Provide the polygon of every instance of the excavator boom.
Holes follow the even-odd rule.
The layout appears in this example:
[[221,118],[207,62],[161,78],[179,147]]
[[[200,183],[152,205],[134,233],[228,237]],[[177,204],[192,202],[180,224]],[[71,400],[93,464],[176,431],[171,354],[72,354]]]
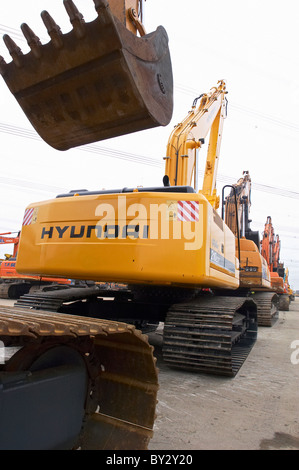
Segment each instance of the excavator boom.
[[[193,185],[196,192],[198,189],[198,152],[204,143],[207,135],[209,134],[209,141],[203,185],[201,192],[209,201],[215,209],[219,203],[216,196],[216,181],[218,162],[222,135],[223,123],[226,116],[226,85],[224,80],[220,80],[217,87],[213,87],[209,93],[204,93],[194,100],[191,110],[182,122],[175,127],[168,140],[165,172],[170,184],[175,186],[184,185]],[[200,98],[200,103],[197,108],[197,102]]]
[[280,251],[280,242],[279,235],[275,235],[274,227],[273,225],[271,216],[268,216],[266,221],[262,238],[261,243],[261,253],[265,258],[269,267],[271,278],[271,284],[274,290],[275,289],[279,296],[279,310],[289,310],[289,296],[285,291],[284,280],[285,272],[283,263],[279,263]]
[[[50,42],[44,45],[26,23],[22,24],[21,29],[31,49],[29,53],[23,54],[21,50],[7,34],[3,38],[13,60],[8,64],[1,58],[0,71],[7,85],[35,129],[45,142],[56,149],[62,150],[154,127],[167,125],[172,117],[173,105],[173,80],[167,33],[161,25],[155,31],[146,35],[138,16],[138,0],[94,0],[97,16],[92,22],[86,23],[72,0],[63,0],[73,28],[69,33],[64,34],[47,11],[42,11],[41,16],[50,37]],[[142,35],[137,37],[137,28]]]

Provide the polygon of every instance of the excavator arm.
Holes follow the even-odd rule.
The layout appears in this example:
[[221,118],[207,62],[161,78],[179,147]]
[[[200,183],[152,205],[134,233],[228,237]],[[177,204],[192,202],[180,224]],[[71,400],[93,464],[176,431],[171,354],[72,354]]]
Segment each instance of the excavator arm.
[[[167,147],[167,151],[165,171],[166,179],[170,185],[178,186],[181,185],[193,185],[197,193],[198,190],[198,175],[199,151],[203,144],[207,135],[209,134],[209,141],[203,185],[201,192],[208,200],[216,210],[219,206],[219,199],[216,194],[216,180],[222,134],[223,124],[226,114],[226,86],[225,81],[220,80],[217,87],[212,88],[210,92],[200,95],[193,103],[191,110],[182,122],[176,126],[170,136]],[[200,98],[200,103],[196,109],[197,102]]]
[[270,216],[268,216],[265,225],[263,235],[261,242],[261,252],[264,257],[266,260],[269,266],[270,271],[273,272],[273,246],[275,242],[275,237],[274,228],[272,224],[272,220]]
[[42,44],[40,40],[25,22],[20,26],[30,48],[30,52],[25,55],[8,34],[4,35],[4,41],[13,61],[7,64],[1,56],[0,61],[0,71],[5,82],[33,126],[42,139],[55,149],[62,150],[154,127],[167,125],[172,117],[173,105],[173,80],[167,33],[161,25],[155,32],[146,34],[140,19],[142,12],[142,1],[136,0],[94,0],[97,18],[87,24],[72,0],[63,0],[64,5],[73,29],[65,35],[47,11],[42,11],[41,16],[50,38],[48,44]]
[[271,284],[276,291],[279,295],[279,310],[289,310],[289,296],[285,293],[284,278],[284,265],[279,261],[280,253],[280,240],[278,235],[275,235],[274,227],[272,223],[272,218],[268,215],[265,225],[261,242],[261,252],[267,261],[269,267],[271,278]]
[[225,213],[225,222],[230,228],[236,237],[245,236],[245,232],[248,224],[248,216],[251,204],[251,179],[248,172],[244,170],[243,177],[239,179],[237,183],[233,185],[230,194],[224,200],[223,196],[223,216]]
[[280,238],[278,234],[276,234],[273,243],[272,251],[273,259],[273,271],[278,271],[280,255]]
[[[228,185],[224,187],[222,197],[222,216],[228,226],[232,231],[236,238],[245,238],[254,242],[260,251],[260,236],[258,231],[253,231],[250,226],[251,221],[249,217],[251,205],[251,178],[248,171],[244,171],[242,177],[232,186]],[[224,191],[227,186],[231,188],[230,194],[226,197],[224,197]]]

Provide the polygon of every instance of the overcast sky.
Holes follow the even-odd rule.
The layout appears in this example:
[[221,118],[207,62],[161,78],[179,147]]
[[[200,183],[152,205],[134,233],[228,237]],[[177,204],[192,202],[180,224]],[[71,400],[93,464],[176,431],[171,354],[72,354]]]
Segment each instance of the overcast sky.
[[[145,27],[148,32],[153,31],[160,24],[164,26],[169,36],[174,76],[174,112],[172,121],[167,127],[150,130],[101,142],[65,152],[59,152],[51,148],[38,137],[1,78],[0,83],[1,107],[0,128],[1,138],[0,209],[0,232],[20,230],[26,204],[52,198],[64,191],[85,188],[89,190],[141,185],[146,186],[161,185],[164,172],[163,160],[169,135],[174,125],[181,121],[190,109],[194,98],[203,92],[207,92],[221,79],[227,80],[228,116],[225,121],[217,183],[218,194],[224,184],[237,182],[244,170],[249,170],[253,184],[252,190],[251,227],[262,234],[267,217],[271,215],[275,231],[281,238],[281,261],[289,268],[291,286],[299,290],[299,191],[298,187],[299,151],[299,56],[298,52],[299,36],[299,3],[295,0],[252,0],[245,2],[238,0],[200,0],[186,0],[182,3],[176,0],[146,0],[145,5]],[[26,21],[44,43],[48,41],[47,33],[40,18],[41,10],[48,10],[65,33],[71,28],[62,0],[9,0],[1,12],[0,34],[9,33],[25,53],[29,49],[19,29],[21,23]],[[87,22],[96,17],[93,0],[74,0]],[[8,63],[11,59],[2,41],[0,53]],[[8,246],[1,246],[0,255],[9,252]]]

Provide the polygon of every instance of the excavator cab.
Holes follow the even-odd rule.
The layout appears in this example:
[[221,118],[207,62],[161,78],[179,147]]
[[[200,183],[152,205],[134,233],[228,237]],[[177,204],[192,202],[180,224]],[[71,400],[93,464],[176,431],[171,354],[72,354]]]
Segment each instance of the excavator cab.
[[93,21],[86,23],[72,0],[62,0],[72,25],[72,30],[64,35],[48,12],[42,11],[41,16],[51,39],[47,44],[41,44],[40,40],[26,23],[22,23],[21,28],[31,51],[24,55],[21,50],[7,34],[3,38],[13,61],[7,64],[1,56],[0,61],[0,71],[7,85],[35,129],[44,141],[57,150],[63,150],[158,126],[166,126],[171,120],[173,108],[173,80],[167,33],[163,27],[159,26],[156,31],[146,34],[141,20],[143,0],[94,0],[97,17]]

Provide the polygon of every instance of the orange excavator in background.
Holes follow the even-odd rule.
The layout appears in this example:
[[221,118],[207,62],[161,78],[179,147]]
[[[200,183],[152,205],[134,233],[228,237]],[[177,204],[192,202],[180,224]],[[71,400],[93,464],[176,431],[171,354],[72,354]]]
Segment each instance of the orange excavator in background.
[[283,265],[280,261],[280,240],[279,235],[275,235],[274,229],[271,216],[268,216],[266,220],[261,242],[261,252],[262,256],[266,259],[270,272],[271,280],[271,285],[276,291],[279,297],[279,309],[285,311],[289,310],[289,296],[286,290],[284,283],[284,278],[285,274]]
[[[158,387],[158,374],[152,348],[143,334],[131,325],[102,319],[15,307],[0,307],[0,449],[83,449],[132,450],[146,449],[153,433]],[[95,21],[86,23],[72,0],[63,0],[64,5],[73,29],[65,35],[48,12],[43,11],[41,15],[51,40],[44,45],[26,23],[20,26],[31,50],[25,55],[7,33],[3,38],[13,61],[8,63],[0,57],[0,74],[33,126],[44,141],[56,149],[61,150],[154,127],[167,125],[171,119],[173,107],[173,81],[167,33],[161,25],[155,32],[146,33],[142,22],[143,0],[93,0],[97,14]],[[75,254],[77,269],[81,263]],[[17,260],[23,249],[19,248]]]
[[[240,282],[239,293],[242,295],[250,295],[254,300],[258,308],[257,312],[258,324],[262,326],[271,326],[277,321],[279,313],[278,303],[279,299],[271,284],[270,271],[268,267],[267,262],[260,252],[260,237],[258,231],[252,231],[250,227],[251,220],[249,218],[251,203],[251,179],[248,171],[243,171],[243,177],[239,179],[237,183],[233,185],[226,185],[223,189],[222,204],[222,217],[235,235],[236,239],[236,252],[240,261]],[[231,188],[230,194],[225,198],[224,191],[227,187]]]
[[[73,282],[69,279],[33,276],[19,274],[16,269],[16,261],[20,237],[20,232],[6,232],[0,234],[0,244],[13,244],[14,246],[12,254],[5,254],[5,259],[1,262],[0,269],[0,298],[18,299],[20,296],[30,292],[38,290],[39,291],[48,290],[70,286]],[[13,237],[14,233],[18,235]]]

